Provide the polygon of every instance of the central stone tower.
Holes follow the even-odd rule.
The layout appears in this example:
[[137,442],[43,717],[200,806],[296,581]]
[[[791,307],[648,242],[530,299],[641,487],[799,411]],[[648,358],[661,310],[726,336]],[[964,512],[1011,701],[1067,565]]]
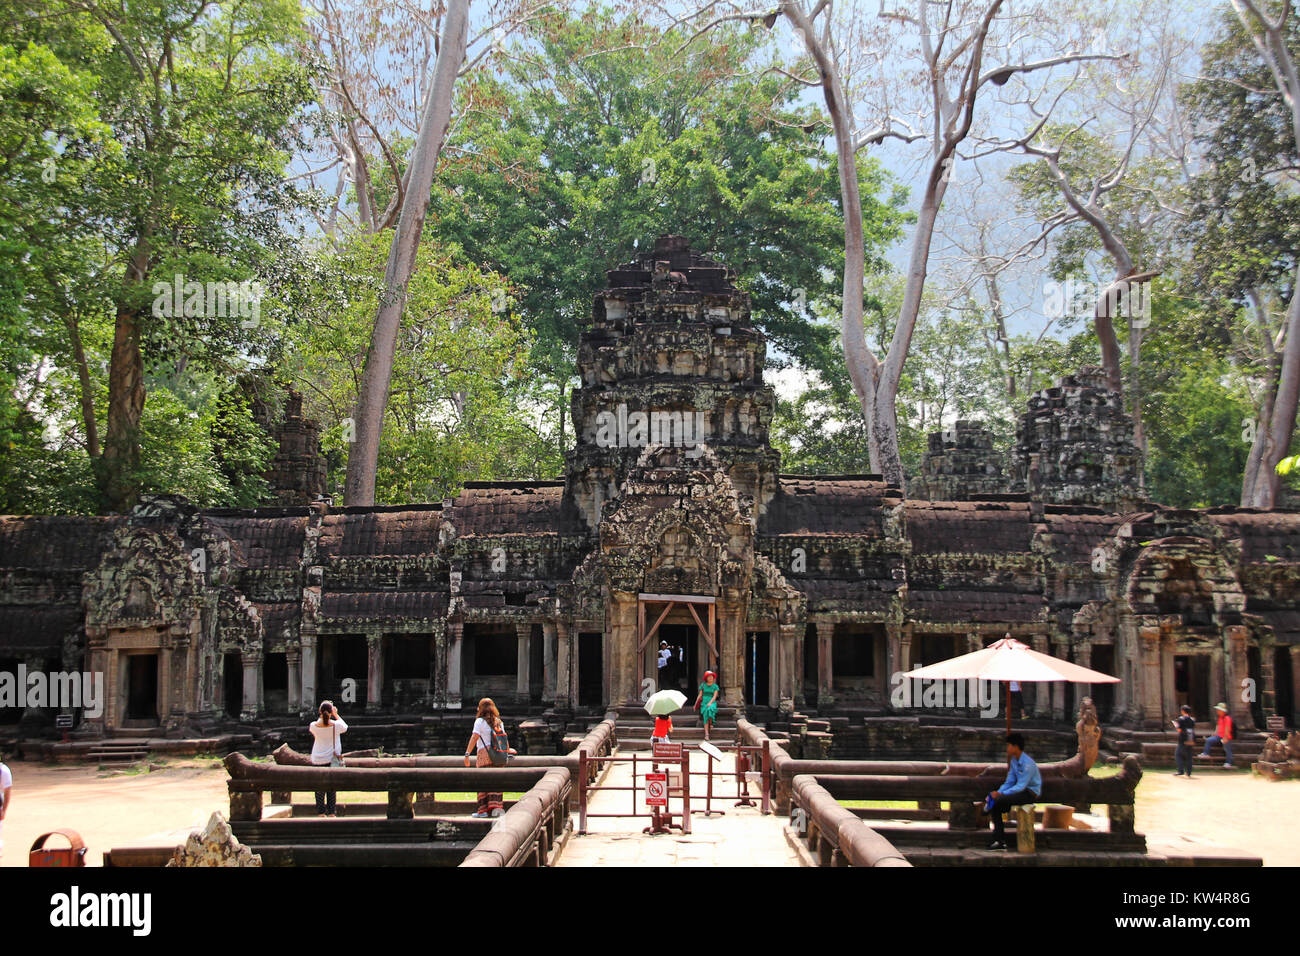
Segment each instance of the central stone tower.
[[577,361],[582,384],[571,397],[577,445],[566,457],[566,489],[593,530],[599,527],[605,505],[618,495],[630,469],[649,445],[680,446],[688,463],[710,448],[738,491],[743,511],[756,520],[776,492],[780,454],[770,446],[769,431],[775,404],[774,390],[763,382],[765,339],[751,324],[748,296],[736,288],[734,271],[691,250],[683,236],[661,236],[650,251],[607,273],[607,288],[595,297],[591,323],[581,334]]

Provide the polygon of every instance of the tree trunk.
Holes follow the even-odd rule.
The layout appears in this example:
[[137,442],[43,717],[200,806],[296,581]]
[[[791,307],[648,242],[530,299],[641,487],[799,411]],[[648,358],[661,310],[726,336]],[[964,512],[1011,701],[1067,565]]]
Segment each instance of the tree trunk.
[[[1262,445],[1250,506],[1269,510],[1274,507],[1281,482],[1276,470],[1277,465],[1288,453],[1294,432],[1297,410],[1300,400],[1300,292],[1293,283],[1293,293],[1288,307],[1283,357],[1276,389],[1272,396],[1270,421],[1265,426],[1263,422],[1257,434],[1257,440],[1267,434],[1267,441]],[[1297,269],[1296,282],[1300,282],[1300,269]]]
[[1139,453],[1138,480],[1138,488],[1145,493],[1145,465],[1147,453],[1147,446],[1144,430],[1142,404],[1142,388],[1140,380],[1140,351],[1142,336],[1142,331],[1131,316],[1129,324],[1129,355],[1130,373],[1129,396],[1131,404],[1131,413],[1134,425],[1134,441]]
[[[138,307],[118,306],[109,371],[109,397],[106,434],[100,476],[105,503],[108,511],[125,512],[134,504],[138,493],[138,472],[140,461],[140,424],[146,396],[143,380],[143,362],[141,350],[142,317]],[[126,272],[125,286],[143,284],[148,270],[148,237],[142,234],[138,239]],[[131,297],[124,294],[123,299],[129,301]]]
[[1270,331],[1266,312],[1261,298],[1254,288],[1247,291],[1254,322],[1263,341],[1263,361],[1266,371],[1266,379],[1259,396],[1252,395],[1252,401],[1256,406],[1255,431],[1243,477],[1240,507],[1250,507],[1254,498],[1254,490],[1260,467],[1260,462],[1269,439],[1269,431],[1272,418],[1273,402],[1276,394],[1279,370],[1273,335]]
[[928,259],[939,209],[947,184],[944,161],[947,157],[939,156],[933,165],[926,195],[921,205],[913,238],[904,296],[891,344],[879,374],[875,392],[874,430],[879,462],[873,462],[873,471],[878,471],[888,483],[903,488],[904,476],[898,439],[896,401],[903,367],[918,316],[928,268]]
[[93,392],[90,380],[84,347],[75,313],[70,308],[66,320],[78,377],[80,405],[86,436],[86,448],[89,459],[93,462],[100,457],[101,451],[99,442]]
[[388,260],[384,284],[358,397],[355,416],[355,441],[349,453],[345,486],[346,505],[373,505],[380,439],[391,377],[397,334],[402,316],[407,287],[412,274],[430,198],[433,175],[450,119],[455,81],[464,56],[467,42],[468,0],[449,0],[442,39],[431,87],[409,169],[409,193],[401,211]]
[[861,404],[866,428],[871,472],[881,472],[884,460],[881,450],[877,394],[879,362],[867,346],[863,321],[863,287],[865,272],[865,250],[860,193],[850,114],[837,70],[831,57],[817,40],[813,24],[798,2],[784,2],[781,9],[803,36],[807,50],[816,62],[836,144],[837,163],[844,221],[845,261],[842,285],[841,335],[848,375]]

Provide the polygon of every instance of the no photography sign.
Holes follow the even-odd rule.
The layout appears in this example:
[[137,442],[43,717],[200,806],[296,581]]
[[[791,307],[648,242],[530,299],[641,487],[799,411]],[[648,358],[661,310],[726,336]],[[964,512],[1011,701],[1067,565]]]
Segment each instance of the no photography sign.
[[645,778],[646,782],[646,805],[652,807],[656,806],[661,807],[667,807],[667,773],[648,773]]

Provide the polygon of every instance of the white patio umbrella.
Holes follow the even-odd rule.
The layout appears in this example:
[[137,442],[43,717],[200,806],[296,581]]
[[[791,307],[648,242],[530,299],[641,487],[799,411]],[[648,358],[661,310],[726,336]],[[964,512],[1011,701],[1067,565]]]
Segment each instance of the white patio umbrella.
[[1039,652],[1008,636],[980,650],[907,672],[904,677],[917,679],[956,680],[977,679],[1006,682],[1006,731],[1010,732],[1010,681],[1024,682],[1119,683],[1118,678]]
[[685,695],[675,690],[661,690],[650,696],[645,704],[645,711],[651,715],[665,715],[673,713],[682,708],[686,701]]

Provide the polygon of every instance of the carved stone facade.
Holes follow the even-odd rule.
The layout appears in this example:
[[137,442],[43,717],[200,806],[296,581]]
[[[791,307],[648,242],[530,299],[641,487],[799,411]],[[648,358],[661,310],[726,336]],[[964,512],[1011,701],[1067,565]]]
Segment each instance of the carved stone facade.
[[958,419],[951,428],[931,433],[928,437],[928,446],[921,465],[921,474],[909,482],[908,488],[910,497],[930,500],[961,500],[986,497],[1005,492],[1007,485],[1001,454],[995,449],[992,432],[977,422]]
[[1017,441],[1011,453],[1012,470],[1011,492],[1025,492],[1046,502],[1065,504],[1089,504],[1121,512],[1133,510],[1143,498],[1139,489],[1140,455],[1134,440],[1133,423],[1123,406],[1122,396],[1108,387],[1103,369],[1087,365],[1073,375],[1063,377],[1055,387],[1042,390],[1029,399],[1027,411],[1021,416],[1017,430]]
[[[1105,495],[1122,498],[1134,465],[1115,406],[1088,374],[1034,397],[1018,446],[1039,457],[1035,487],[1052,493],[953,501],[909,498],[874,475],[783,476],[768,436],[775,396],[763,379],[765,345],[728,270],[668,236],[636,261],[613,270],[579,344],[580,387],[572,397],[576,439],[563,481],[469,482],[453,500],[388,507],[336,507],[327,499],[279,508],[198,511],[177,500],[153,499],[129,517],[0,517],[0,666],[92,668],[108,676],[110,705],[78,728],[93,733],[209,733],[215,726],[292,727],[326,696],[377,724],[419,729],[491,695],[513,716],[537,715],[554,724],[636,700],[659,681],[654,654],[660,639],[678,650],[674,681],[692,696],[706,666],[719,672],[724,703],[761,717],[783,708],[830,717],[895,715],[892,674],[974,649],[1009,633],[1036,648],[1121,677],[1122,684],[1091,688],[1025,687],[1027,712],[1068,727],[1082,697],[1092,696],[1100,721],[1159,728],[1183,700],[1205,715],[1217,700],[1229,700],[1242,727],[1276,711],[1294,720],[1300,665],[1300,514],[1223,508],[1187,512],[1145,505],[1130,512],[1054,502],[1081,481],[1069,442],[1100,454]],[[985,435],[969,426],[922,478],[940,483],[988,459]],[[22,714],[22,733],[53,728],[53,711]],[[1242,680],[1259,688],[1255,706],[1242,698]]]
[[254,401],[254,417],[268,432],[276,443],[276,453],[264,476],[268,484],[267,503],[285,506],[309,504],[326,492],[327,464],[321,450],[319,423],[302,414],[302,395],[291,389],[287,394],[284,410],[276,421],[268,408],[259,400]]

